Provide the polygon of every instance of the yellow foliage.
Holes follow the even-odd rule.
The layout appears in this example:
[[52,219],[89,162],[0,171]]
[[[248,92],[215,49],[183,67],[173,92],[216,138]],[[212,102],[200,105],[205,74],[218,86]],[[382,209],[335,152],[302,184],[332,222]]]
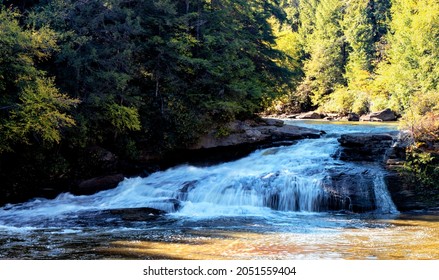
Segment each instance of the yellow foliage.
[[137,131],[141,129],[141,125],[138,112],[135,107],[128,107],[113,103],[107,106],[107,114],[111,124],[115,127],[120,131],[129,130],[133,131]]
[[402,126],[412,132],[416,141],[425,142],[439,142],[439,93],[434,91],[422,94],[422,93],[415,94],[412,98],[410,108],[407,109],[402,121]]
[[355,95],[346,88],[337,88],[330,96],[328,101],[323,104],[320,108],[322,111],[327,112],[331,112],[345,114],[351,112],[353,105],[355,101]]

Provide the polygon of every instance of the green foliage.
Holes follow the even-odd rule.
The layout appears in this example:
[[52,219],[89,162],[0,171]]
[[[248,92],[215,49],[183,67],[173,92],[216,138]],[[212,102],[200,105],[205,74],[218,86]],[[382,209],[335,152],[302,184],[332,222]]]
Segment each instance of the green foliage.
[[1,9],[0,14],[0,43],[2,47],[0,53],[0,113],[2,117],[0,121],[0,152],[13,150],[13,146],[20,143],[30,144],[35,141],[42,141],[47,145],[60,142],[62,137],[62,129],[74,125],[74,119],[66,113],[79,102],[78,101],[60,93],[54,82],[54,78],[47,78],[45,72],[38,68],[37,63],[47,59],[57,49],[55,36],[53,31],[46,27],[37,30],[32,28],[28,30],[23,29],[19,24],[19,14],[13,10]]
[[411,101],[411,107],[407,111],[402,120],[402,127],[410,131],[413,136],[415,143],[407,149],[407,160],[404,166],[407,171],[426,188],[439,188],[439,94],[436,92],[426,95],[418,95],[413,97]]
[[343,2],[336,0],[323,0],[318,3],[315,12],[315,26],[312,34],[308,40],[310,59],[305,62],[304,68],[306,77],[304,81],[305,87],[310,91],[311,99],[314,105],[323,105],[327,100],[327,96],[335,90],[339,86],[345,84],[344,73],[344,67],[346,62],[345,41],[340,23],[341,23],[343,13]]
[[407,156],[407,160],[404,166],[405,171],[409,172],[413,177],[414,175],[415,180],[421,184],[419,187],[426,189],[439,189],[439,155],[424,151],[423,149],[412,148],[408,151]]
[[337,88],[334,93],[331,94],[330,97],[326,103],[321,106],[321,109],[326,112],[331,112],[338,113],[343,115],[347,114],[352,111],[353,103],[354,105],[355,99],[354,94],[346,88]]
[[229,127],[223,126],[222,126],[218,128],[215,134],[215,137],[219,138],[223,138],[229,136],[231,132]]
[[130,107],[126,107],[114,103],[107,106],[107,112],[108,119],[113,126],[119,131],[129,130],[136,131],[140,130],[141,126],[138,113],[136,108]]
[[67,96],[59,93],[58,89],[54,87],[53,79],[43,79],[37,78],[35,84],[31,84],[24,87],[19,99],[21,101],[17,105],[17,109],[11,111],[9,122],[5,125],[6,137],[17,141],[23,141],[28,142],[31,135],[38,135],[44,141],[50,143],[59,143],[61,140],[61,128],[73,126],[75,123],[72,117],[63,112],[69,109],[79,101],[71,99]]
[[292,71],[287,71],[286,65],[280,66],[285,54],[273,47],[275,42],[269,18],[284,16],[275,1],[249,1],[236,0],[208,1],[200,0],[183,2],[162,0],[156,1],[132,1],[128,4],[121,0],[62,1],[56,0],[42,6],[38,13],[32,13],[29,19],[37,25],[50,25],[58,32],[60,39],[60,51],[56,58],[53,71],[61,88],[81,100],[77,115],[78,127],[86,128],[89,133],[85,142],[96,143],[114,137],[114,131],[118,131],[118,137],[130,137],[132,131],[143,131],[143,136],[153,143],[161,143],[167,148],[186,145],[194,141],[200,133],[213,122],[229,121],[259,111],[263,100],[274,95],[291,80]]
[[382,91],[386,92],[389,97],[389,105],[398,110],[404,112],[411,108],[411,101],[414,96],[427,94],[438,90],[439,72],[439,41],[437,40],[439,32],[439,3],[434,0],[427,1],[393,1],[392,12],[392,20],[390,25],[392,32],[388,37],[390,47],[385,61],[379,65],[377,80]]

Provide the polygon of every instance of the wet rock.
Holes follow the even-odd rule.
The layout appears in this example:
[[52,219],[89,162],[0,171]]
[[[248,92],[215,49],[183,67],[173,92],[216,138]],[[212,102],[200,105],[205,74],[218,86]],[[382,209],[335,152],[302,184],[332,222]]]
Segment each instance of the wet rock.
[[414,140],[411,132],[407,131],[400,131],[396,138],[396,140],[393,144],[387,151],[385,157],[386,168],[392,171],[397,169],[404,165],[406,158],[406,149],[410,146],[414,144]]
[[342,135],[338,140],[341,146],[336,155],[340,160],[349,161],[374,161],[383,162],[386,157],[386,154],[391,147],[394,141],[394,137],[390,134],[374,134],[356,133],[351,134],[346,134]]
[[188,193],[195,188],[195,187],[198,182],[197,180],[195,180],[191,181],[185,182],[180,190],[177,198],[182,201],[183,201],[187,200],[188,196]]
[[144,208],[130,208],[114,209],[106,210],[102,211],[102,215],[103,214],[109,215],[121,218],[122,220],[131,221],[145,221],[154,220],[166,214],[166,212],[158,209],[146,207],[142,207]]
[[407,211],[428,209],[439,205],[439,202],[435,200],[431,200],[426,197],[424,197],[416,190],[416,186],[412,183],[407,181],[405,177],[395,171],[396,172],[390,172],[386,175],[384,179],[392,199],[395,205],[399,211]]
[[327,197],[324,203],[329,210],[346,210],[360,213],[375,210],[376,208],[374,188],[375,187],[374,183],[375,175],[367,169],[359,169],[343,167],[338,167],[329,170],[328,175],[324,178],[322,186],[326,193]]
[[121,174],[117,174],[113,175],[105,176],[93,178],[80,182],[76,188],[72,192],[73,194],[78,195],[90,195],[101,191],[115,188],[120,182],[124,180],[124,176]]
[[395,121],[397,120],[397,116],[395,112],[390,109],[386,109],[381,111],[370,113],[372,114],[362,116],[360,119],[362,121]]
[[313,129],[305,128],[297,126],[287,125],[285,125],[285,126],[270,130],[271,135],[271,139],[276,141],[283,140],[295,140],[309,138],[319,138],[324,132]]

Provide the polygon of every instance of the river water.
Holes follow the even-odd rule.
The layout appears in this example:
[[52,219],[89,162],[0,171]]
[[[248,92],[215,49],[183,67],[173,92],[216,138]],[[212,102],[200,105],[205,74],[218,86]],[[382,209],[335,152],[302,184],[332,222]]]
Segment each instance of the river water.
[[[90,196],[76,196],[66,193],[52,200],[36,199],[25,203],[0,207],[0,259],[439,259],[439,213],[425,212],[399,213],[390,198],[382,178],[385,171],[378,166],[356,163],[341,162],[333,157],[338,147],[337,137],[342,133],[361,132],[387,132],[396,130],[392,125],[346,124],[289,121],[295,124],[327,131],[323,138],[302,140],[293,145],[259,150],[239,160],[207,166],[182,165],[142,178],[126,178],[116,189],[104,191]],[[376,211],[360,214],[352,213],[349,208],[329,211],[327,207],[327,194],[322,187],[322,183],[329,170],[335,167],[374,173]],[[153,215],[147,208],[159,209],[169,213],[165,215]]]

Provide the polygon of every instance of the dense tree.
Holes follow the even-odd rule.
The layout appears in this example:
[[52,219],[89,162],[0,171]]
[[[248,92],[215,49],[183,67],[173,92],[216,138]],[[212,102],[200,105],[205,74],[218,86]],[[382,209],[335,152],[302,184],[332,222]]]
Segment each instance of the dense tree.
[[101,142],[116,132],[120,135],[135,130],[142,130],[141,137],[148,141],[164,144],[170,147],[188,144],[196,138],[204,127],[209,126],[212,122],[219,123],[256,112],[263,98],[273,94],[280,84],[287,82],[290,73],[275,62],[281,60],[281,53],[272,47],[275,39],[268,19],[273,16],[279,17],[283,15],[275,2],[267,1],[166,1],[130,1],[116,0],[64,1],[56,0],[44,5],[41,12],[32,17],[38,24],[49,24],[60,33],[60,51],[55,62],[56,72],[60,86],[82,101],[79,111],[79,129],[87,129],[90,140]]
[[361,114],[371,110],[385,109],[380,106],[384,106],[381,94],[374,92],[371,82],[375,75],[375,69],[378,63],[382,58],[382,52],[384,37],[387,32],[389,5],[389,1],[374,1],[352,0],[346,2],[342,23],[343,33],[346,39],[348,60],[345,69],[346,86],[337,89],[331,96],[329,102],[325,103],[324,110],[336,112],[345,114],[352,111]]
[[47,59],[57,47],[54,32],[47,28],[24,30],[20,27],[18,22],[19,14],[13,10],[1,9],[0,14],[0,112],[1,116],[0,123],[0,153],[6,151],[13,151],[14,145],[22,143],[42,142],[47,145],[60,142],[62,137],[62,128],[74,125],[74,119],[66,113],[79,101],[70,98],[58,90],[52,78],[48,78],[45,72],[38,68],[37,63]]
[[315,15],[315,26],[308,40],[310,59],[305,63],[304,70],[306,75],[302,89],[311,93],[311,98],[314,105],[321,105],[325,102],[329,94],[333,92],[337,87],[345,85],[344,72],[347,56],[345,38],[340,24],[342,19],[344,6],[342,1],[336,0],[320,0],[316,8]]
[[412,99],[434,92],[438,93],[439,71],[439,43],[438,39],[439,29],[439,3],[434,0],[430,1],[393,1],[391,28],[392,32],[388,37],[389,45],[389,49],[387,53],[387,59],[380,65],[379,76],[377,80],[382,90],[386,93],[390,100],[388,105],[399,111],[403,112],[412,107]]

